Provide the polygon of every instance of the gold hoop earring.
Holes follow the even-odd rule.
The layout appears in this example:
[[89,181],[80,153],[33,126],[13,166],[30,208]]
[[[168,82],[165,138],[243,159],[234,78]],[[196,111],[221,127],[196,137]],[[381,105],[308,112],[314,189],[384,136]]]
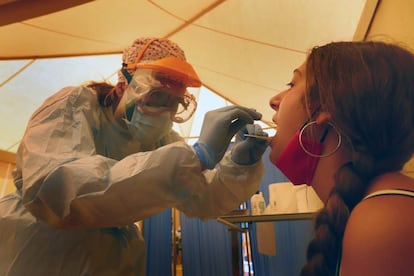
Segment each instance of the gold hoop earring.
[[321,155],[315,154],[306,149],[303,143],[302,139],[304,130],[308,127],[317,123],[316,121],[313,121],[306,123],[301,130],[298,137],[301,148],[309,155],[313,157],[321,158],[330,156],[334,154],[339,148],[342,142],[342,137],[335,125],[329,122],[326,123],[331,126],[335,131],[337,134],[338,138],[338,142],[335,148],[331,152],[324,154],[319,154]]

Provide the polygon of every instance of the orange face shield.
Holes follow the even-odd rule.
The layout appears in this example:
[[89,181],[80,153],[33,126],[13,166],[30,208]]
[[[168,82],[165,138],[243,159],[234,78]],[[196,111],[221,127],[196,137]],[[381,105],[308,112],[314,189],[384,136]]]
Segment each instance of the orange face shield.
[[179,82],[173,80],[161,73],[150,69],[137,69],[134,74],[124,94],[120,104],[125,107],[127,117],[136,108],[141,112],[152,115],[158,115],[164,112],[170,112],[172,121],[179,123],[187,121],[195,112],[197,105],[195,97],[187,91],[186,86]]
[[[142,112],[153,115],[157,115],[163,112],[171,112],[171,117],[173,121],[179,123],[184,122],[190,118],[195,112],[197,104],[195,97],[187,91],[187,87],[201,87],[201,82],[193,68],[189,63],[179,58],[172,56],[152,61],[140,62],[142,56],[147,48],[155,39],[147,42],[138,54],[134,63],[124,65],[122,72],[128,81],[128,86],[121,101],[120,105],[125,108],[126,116],[133,111],[133,105]],[[131,78],[127,70],[136,70]]]

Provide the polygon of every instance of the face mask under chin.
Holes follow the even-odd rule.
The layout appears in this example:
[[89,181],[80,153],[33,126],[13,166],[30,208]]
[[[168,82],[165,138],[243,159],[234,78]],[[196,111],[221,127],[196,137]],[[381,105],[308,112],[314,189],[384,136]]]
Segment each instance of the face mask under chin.
[[[319,158],[312,156],[308,155],[302,148],[299,142],[299,131],[297,131],[280,155],[273,163],[294,185],[298,185],[303,184],[311,185],[312,180],[314,175]],[[315,154],[320,154],[322,146],[320,142],[313,141],[303,136],[302,142],[305,146],[312,149]]]
[[303,135],[305,128],[317,123],[313,121],[311,122],[307,122],[298,130],[297,130],[276,160],[272,160],[272,163],[295,185],[304,184],[311,185],[322,150],[322,144],[326,136],[328,129],[325,129],[319,141]]

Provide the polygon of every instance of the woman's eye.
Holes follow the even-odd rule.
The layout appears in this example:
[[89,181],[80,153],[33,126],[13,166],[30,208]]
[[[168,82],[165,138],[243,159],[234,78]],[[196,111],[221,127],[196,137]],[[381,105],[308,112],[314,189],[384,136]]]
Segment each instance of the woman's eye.
[[289,88],[291,88],[295,85],[294,84],[293,82],[290,82],[285,85],[289,86]]

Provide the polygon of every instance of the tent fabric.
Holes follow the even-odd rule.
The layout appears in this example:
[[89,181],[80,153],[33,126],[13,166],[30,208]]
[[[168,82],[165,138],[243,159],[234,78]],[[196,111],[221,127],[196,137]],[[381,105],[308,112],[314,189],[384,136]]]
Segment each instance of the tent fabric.
[[[313,46],[336,40],[352,40],[357,31],[368,2],[373,7],[378,0],[321,0],[309,1],[263,0],[259,1],[243,0],[202,0],[198,1],[138,0],[58,1],[42,0],[31,6],[25,1],[2,0],[0,4],[0,18],[7,16],[0,24],[0,84],[0,125],[3,131],[0,140],[0,149],[15,152],[29,116],[44,99],[65,85],[75,85],[90,80],[108,80],[116,82],[116,72],[120,67],[120,52],[136,38],[142,36],[166,37],[176,42],[185,50],[188,61],[192,64],[203,82],[203,86],[231,103],[252,107],[263,113],[263,124],[271,123],[273,112],[268,105],[269,98],[283,89],[290,80],[293,69],[302,63],[308,50]],[[11,14],[15,16],[16,22],[10,19]],[[49,14],[45,6],[51,5]],[[61,11],[55,2],[61,3]]]

